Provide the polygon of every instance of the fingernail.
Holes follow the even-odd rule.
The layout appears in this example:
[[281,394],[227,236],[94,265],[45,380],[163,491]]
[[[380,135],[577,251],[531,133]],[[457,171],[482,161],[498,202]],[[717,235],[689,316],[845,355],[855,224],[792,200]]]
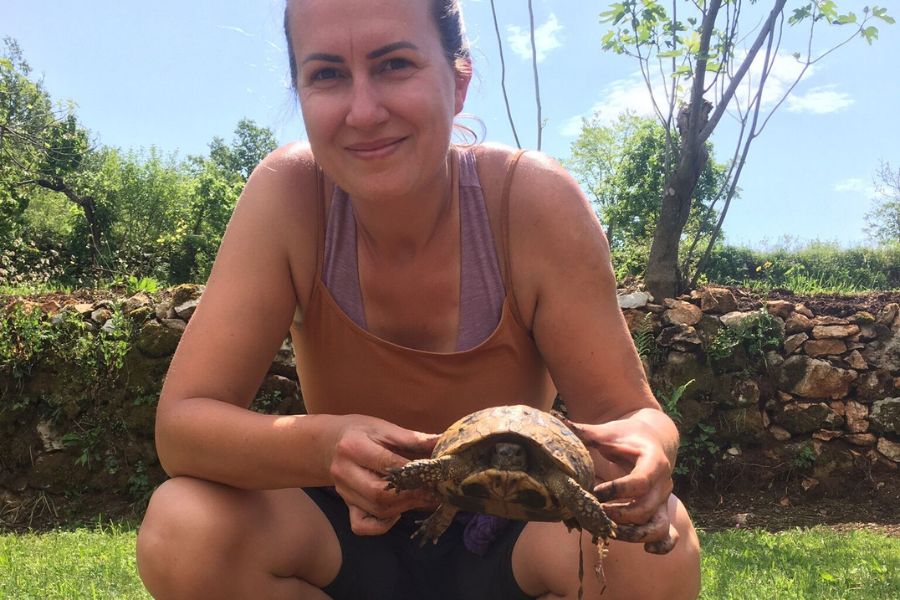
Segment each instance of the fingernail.
[[611,485],[607,484],[603,484],[594,488],[594,495],[602,502],[609,501],[615,497],[615,487]]

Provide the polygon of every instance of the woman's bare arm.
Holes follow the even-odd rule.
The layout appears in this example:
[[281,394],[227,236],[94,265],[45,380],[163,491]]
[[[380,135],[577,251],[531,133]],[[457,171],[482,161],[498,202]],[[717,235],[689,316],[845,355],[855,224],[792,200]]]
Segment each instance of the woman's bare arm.
[[203,296],[182,337],[164,384],[157,414],[157,448],[162,464],[170,475],[192,475],[246,488],[271,488],[302,484],[324,484],[327,480],[327,465],[318,449],[330,430],[329,417],[271,416],[246,411],[288,330],[298,301],[298,285],[308,288],[308,281],[294,282],[296,272],[311,279],[315,264],[315,172],[306,150],[296,147],[279,150],[267,157],[250,178],[228,225]]
[[[678,430],[654,398],[618,304],[608,245],[597,219],[574,180],[549,158],[527,154],[514,183],[511,231],[513,281],[527,322],[531,322],[534,338],[573,421],[583,424],[583,438],[607,460],[598,460],[598,474],[607,481],[595,489],[603,499],[629,502],[627,508],[613,509],[610,515],[619,522],[642,524],[658,519],[672,489],[671,476],[679,442]],[[665,518],[653,526],[652,539],[663,539],[669,532]]]

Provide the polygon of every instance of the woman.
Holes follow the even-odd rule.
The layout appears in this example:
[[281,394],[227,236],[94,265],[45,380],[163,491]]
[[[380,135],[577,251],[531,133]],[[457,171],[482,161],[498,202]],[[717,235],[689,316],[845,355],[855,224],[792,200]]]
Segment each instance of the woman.
[[[382,476],[389,469],[430,453],[438,433],[461,415],[490,405],[524,403],[548,410],[558,389],[595,452],[601,500],[615,501],[608,514],[623,526],[604,563],[608,598],[693,598],[699,587],[698,542],[683,506],[669,493],[678,432],[653,399],[615,299],[615,284],[602,231],[575,182],[556,164],[535,152],[520,156],[503,147],[456,148],[449,145],[454,118],[463,107],[471,70],[457,2],[446,0],[289,0],[284,18],[293,75],[310,145],[289,145],[269,155],[251,177],[226,232],[201,303],[184,334],[160,396],[156,448],[170,479],[154,493],[138,538],[138,566],[147,588],[158,598],[574,598],[578,589],[579,536],[558,523],[506,523],[483,535],[457,522],[432,549],[407,540],[415,525],[408,511],[433,509],[433,500],[419,492],[387,492]],[[246,410],[289,326],[293,337],[308,416],[266,416]],[[600,595],[600,583],[586,576],[586,598]]]

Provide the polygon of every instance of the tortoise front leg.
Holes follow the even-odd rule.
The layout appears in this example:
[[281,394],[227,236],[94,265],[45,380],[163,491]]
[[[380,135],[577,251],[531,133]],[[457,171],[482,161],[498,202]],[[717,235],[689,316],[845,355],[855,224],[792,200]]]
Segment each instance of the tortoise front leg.
[[467,475],[471,468],[456,456],[448,455],[434,459],[423,459],[411,461],[402,467],[390,469],[385,478],[387,482],[386,489],[395,489],[398,493],[402,490],[409,490],[425,488],[430,489],[435,489],[438,483],[445,481],[459,481]]
[[437,510],[422,522],[420,527],[411,535],[411,538],[421,536],[420,547],[425,545],[426,541],[430,540],[433,544],[437,543],[438,539],[446,530],[452,522],[459,509],[445,502],[440,505]]
[[582,527],[593,535],[595,544],[599,538],[605,541],[611,538],[615,538],[616,525],[606,514],[599,500],[590,492],[581,487],[574,479],[562,473],[558,473],[548,478],[548,487],[555,495],[572,513],[575,519]]

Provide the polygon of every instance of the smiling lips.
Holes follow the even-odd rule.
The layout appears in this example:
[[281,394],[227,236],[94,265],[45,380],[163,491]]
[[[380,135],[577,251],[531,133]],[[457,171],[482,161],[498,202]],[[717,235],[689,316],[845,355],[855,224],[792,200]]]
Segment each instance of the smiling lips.
[[358,158],[365,159],[373,159],[385,157],[393,153],[406,138],[404,137],[394,138],[383,138],[376,140],[348,145],[346,148],[351,154]]

